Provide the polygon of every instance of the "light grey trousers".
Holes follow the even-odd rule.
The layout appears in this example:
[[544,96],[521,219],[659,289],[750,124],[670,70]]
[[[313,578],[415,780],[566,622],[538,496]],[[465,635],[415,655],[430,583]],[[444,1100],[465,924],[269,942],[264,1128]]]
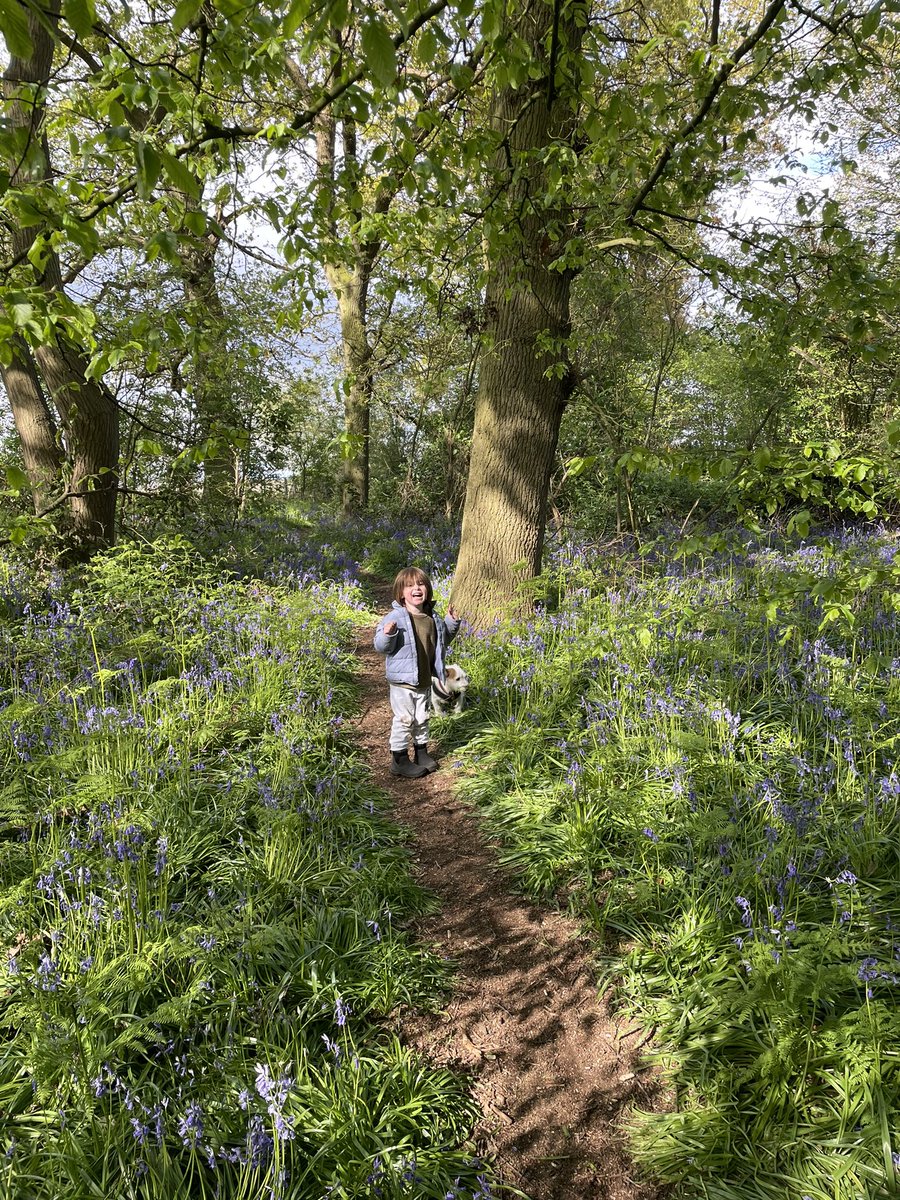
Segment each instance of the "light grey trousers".
[[430,713],[430,687],[413,689],[389,683],[389,698],[393,716],[390,734],[390,751],[399,751],[406,750],[409,744],[420,745],[427,743],[428,737],[428,720]]

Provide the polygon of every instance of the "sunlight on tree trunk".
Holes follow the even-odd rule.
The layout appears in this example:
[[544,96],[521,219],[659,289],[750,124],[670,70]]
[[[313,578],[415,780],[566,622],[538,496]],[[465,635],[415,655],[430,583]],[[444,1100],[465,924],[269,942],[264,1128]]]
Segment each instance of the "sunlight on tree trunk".
[[[344,442],[340,464],[339,484],[342,512],[346,517],[363,511],[368,507],[369,481],[370,415],[373,386],[372,371],[372,351],[367,324],[368,293],[373,269],[379,250],[378,240],[360,239],[354,230],[342,235],[334,215],[339,190],[347,186],[335,162],[337,122],[332,114],[322,114],[316,125],[316,158],[318,199],[321,217],[328,231],[327,242],[332,248],[323,261],[324,272],[338,306],[344,374]],[[344,167],[350,162],[357,168],[357,137],[355,123],[346,117],[341,124],[341,138]]]
[[[72,532],[76,553],[85,554],[114,542],[119,445],[118,411],[111,395],[102,385],[88,377],[88,357],[82,348],[67,340],[65,323],[58,323],[33,350],[34,361],[45,388],[57,410],[64,433],[71,474],[69,485]],[[3,82],[13,126],[21,137],[11,176],[20,184],[45,180],[51,173],[48,142],[44,127],[45,107],[42,99],[50,77],[54,43],[46,24],[28,12],[28,29],[33,52],[27,60],[12,55]],[[64,294],[58,254],[47,247],[41,267],[34,268],[34,282],[42,291],[51,312],[56,298]],[[12,256],[24,260],[43,227],[30,223],[11,228]],[[46,419],[38,427],[43,441],[41,457],[49,460],[52,451],[46,439],[52,426]],[[15,387],[32,389],[38,380],[27,378],[27,372],[12,373]],[[30,401],[20,390],[9,396],[14,411]],[[49,20],[58,16],[58,3],[50,3]]]
[[338,301],[341,329],[345,387],[344,399],[346,451],[341,460],[341,502],[344,516],[365,510],[368,504],[370,415],[372,391],[372,353],[366,330],[366,294],[369,274],[368,267],[358,265],[352,269],[342,269],[326,266],[326,275]]
[[49,504],[54,488],[61,488],[61,472],[63,457],[58,441],[56,423],[46,401],[29,347],[21,337],[12,340],[13,361],[9,365],[0,369],[20,443],[25,470],[30,480],[35,513],[39,514]]
[[61,416],[66,433],[71,468],[70,509],[74,547],[77,555],[88,555],[115,542],[116,510],[118,480],[119,434],[118,410],[112,397],[101,384],[86,378],[87,359],[79,349],[57,341],[37,346],[34,353],[42,377]]
[[492,164],[491,185],[507,182],[503,212],[519,215],[507,231],[495,232],[487,253],[490,260],[485,309],[486,349],[479,383],[460,551],[453,591],[453,605],[476,624],[495,616],[528,611],[531,602],[520,586],[540,570],[548,490],[563,410],[573,388],[565,340],[570,336],[569,272],[551,269],[560,247],[550,230],[566,216],[543,205],[547,185],[540,153],[551,141],[565,137],[572,107],[554,93],[546,57],[552,37],[560,39],[560,59],[576,54],[581,35],[571,5],[554,32],[554,7],[543,0],[529,0],[516,23],[515,33],[527,41],[543,75],[526,87],[502,89],[495,97],[492,114],[493,127],[505,136]]
[[[212,233],[200,234],[184,231],[179,256],[187,305],[186,313],[192,345],[192,389],[195,415],[200,441],[209,441],[221,427],[232,427],[235,422],[228,369],[226,363],[227,349],[226,320],[217,280],[215,266],[218,239]],[[203,463],[203,503],[208,510],[234,509],[236,504],[235,471],[234,457],[225,444],[209,451]],[[182,199],[188,212],[202,214],[203,208],[192,196],[182,193]]]

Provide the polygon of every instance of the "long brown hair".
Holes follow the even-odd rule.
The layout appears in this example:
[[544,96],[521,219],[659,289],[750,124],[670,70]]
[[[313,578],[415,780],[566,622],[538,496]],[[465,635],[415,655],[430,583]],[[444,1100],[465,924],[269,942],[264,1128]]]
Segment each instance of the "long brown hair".
[[426,599],[422,610],[430,614],[433,610],[433,587],[429,576],[420,568],[412,566],[402,569],[395,578],[392,593],[394,601],[403,605],[403,589],[417,583],[424,585],[426,589]]

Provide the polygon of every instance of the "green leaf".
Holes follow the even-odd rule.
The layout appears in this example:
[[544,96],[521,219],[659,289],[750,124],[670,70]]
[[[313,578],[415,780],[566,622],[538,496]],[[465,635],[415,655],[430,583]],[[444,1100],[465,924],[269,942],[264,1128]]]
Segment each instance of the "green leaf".
[[14,193],[10,199],[14,209],[19,225],[25,227],[47,224],[48,220],[47,213],[37,205],[33,197],[23,193],[17,195]]
[[10,54],[23,59],[30,59],[33,49],[32,43],[29,33],[27,17],[25,8],[16,0],[0,0],[0,29]]
[[789,520],[787,529],[796,531],[800,536],[805,537],[809,532],[811,521],[811,514],[806,510],[800,510],[793,515]]
[[201,188],[200,181],[192,171],[174,155],[165,151],[161,151],[160,156],[163,168],[172,185],[196,199],[200,198]]
[[151,195],[160,175],[161,163],[160,158],[153,146],[142,140],[135,142],[136,169],[138,194],[142,199],[146,199]]
[[64,0],[62,12],[64,17],[75,33],[81,38],[87,37],[92,31],[96,18],[96,10],[94,0]]
[[172,18],[174,32],[179,33],[188,27],[195,19],[202,5],[202,0],[179,0]]
[[178,261],[178,243],[176,235],[170,230],[163,230],[152,235],[148,240],[146,246],[146,262],[153,262],[160,254],[166,260],[174,263]]
[[585,457],[578,456],[568,459],[565,465],[565,472],[564,479],[575,478],[592,468],[597,462],[597,455],[583,456]]
[[32,304],[28,301],[24,294],[19,292],[9,292],[4,297],[4,306],[15,328],[24,328],[33,317],[34,311]]
[[27,259],[37,270],[42,271],[50,255],[51,250],[47,236],[43,234],[38,234],[32,244],[26,255]]
[[26,473],[18,467],[14,465],[6,465],[5,472],[8,485],[13,491],[18,492],[30,488],[30,481]]
[[396,51],[391,37],[385,25],[376,18],[364,23],[361,36],[363,53],[372,75],[381,86],[387,87],[395,80],[397,73]]
[[207,230],[207,220],[205,214],[195,210],[186,212],[184,219],[184,226],[191,232],[198,236],[204,235]]
[[871,7],[861,23],[861,35],[863,39],[869,38],[877,29],[879,25],[881,16],[881,5],[877,4]]
[[293,0],[283,23],[283,33],[285,37],[290,37],[294,35],[307,16],[310,8],[310,0]]
[[438,50],[438,40],[433,26],[427,24],[419,35],[415,48],[416,57],[424,66],[431,66],[435,61]]

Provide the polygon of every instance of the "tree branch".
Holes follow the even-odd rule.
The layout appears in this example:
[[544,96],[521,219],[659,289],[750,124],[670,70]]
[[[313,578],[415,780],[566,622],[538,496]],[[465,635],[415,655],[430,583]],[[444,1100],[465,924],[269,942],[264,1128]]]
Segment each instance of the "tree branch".
[[710,87],[696,112],[668,142],[659,157],[648,178],[639,190],[628,209],[626,220],[631,222],[664,173],[677,147],[686,141],[697,130],[711,110],[718,95],[738,65],[763,38],[785,7],[786,0],[772,0],[757,28],[743,40],[730,58],[722,63],[713,77]]
[[[267,126],[263,124],[251,126],[220,126],[205,120],[203,132],[171,151],[176,158],[183,158],[206,146],[221,142],[252,140],[265,135]],[[323,93],[317,102],[310,104],[294,118],[287,129],[294,134],[307,131],[318,116],[365,76],[367,68],[364,63],[333,88]],[[450,0],[435,0],[409,23],[404,31],[397,33],[392,40],[396,50],[408,42],[423,26],[446,9]],[[92,220],[136,190],[137,176],[133,175],[96,204],[80,213],[79,218],[86,222]],[[11,270],[26,259],[29,251],[25,251],[0,263],[0,273]]]

